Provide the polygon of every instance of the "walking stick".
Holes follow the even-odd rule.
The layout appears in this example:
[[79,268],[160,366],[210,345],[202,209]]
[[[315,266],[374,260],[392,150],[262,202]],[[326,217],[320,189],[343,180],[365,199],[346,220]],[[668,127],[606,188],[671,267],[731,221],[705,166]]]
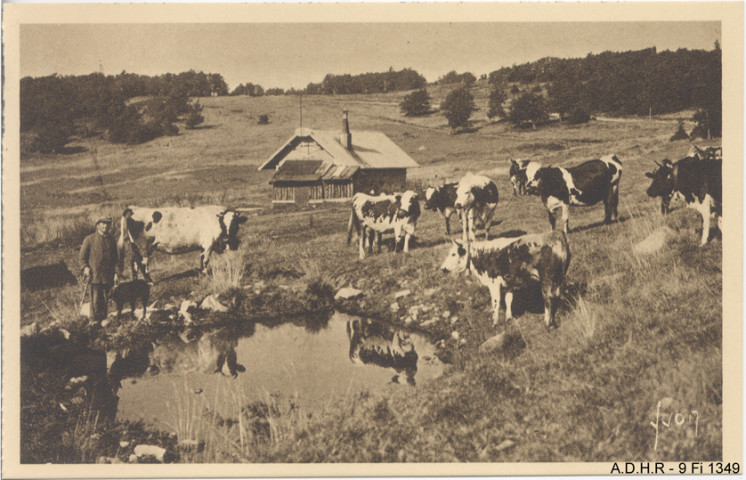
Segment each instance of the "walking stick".
[[81,310],[86,296],[86,293],[90,284],[91,279],[90,275],[86,277],[86,280],[82,294],[81,300],[79,305],[78,312]]

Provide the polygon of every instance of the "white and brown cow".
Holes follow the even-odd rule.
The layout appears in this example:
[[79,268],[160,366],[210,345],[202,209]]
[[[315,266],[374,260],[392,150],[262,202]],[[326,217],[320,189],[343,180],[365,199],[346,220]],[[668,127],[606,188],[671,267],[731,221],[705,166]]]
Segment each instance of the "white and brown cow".
[[444,216],[447,235],[450,235],[450,216],[458,211],[455,206],[456,197],[457,183],[453,182],[436,187],[428,187],[425,192],[425,202],[424,207],[426,210],[437,211]]
[[[191,208],[172,207],[158,208],[148,208],[131,206],[124,209],[121,221],[120,237],[118,241],[120,263],[124,257],[123,252],[129,245],[134,251],[135,259],[139,264],[141,259],[143,274],[150,280],[147,271],[150,255],[156,250],[171,254],[179,254],[194,251],[201,251],[200,260],[201,271],[206,272],[211,252],[222,253],[227,246],[230,250],[236,250],[239,242],[238,235],[239,226],[248,219],[234,211],[221,206],[203,206]],[[133,277],[136,276],[134,266],[132,266]]]
[[526,170],[528,193],[540,196],[548,212],[550,225],[554,230],[556,223],[556,211],[561,210],[563,231],[568,234],[569,226],[569,206],[591,206],[600,202],[604,202],[605,212],[604,223],[608,224],[618,219],[618,197],[619,187],[622,171],[622,165],[616,155],[610,155],[597,159],[591,160],[570,168],[556,167],[543,167],[535,162],[529,163]]
[[347,244],[351,242],[353,227],[359,238],[359,258],[364,260],[366,243],[371,253],[373,240],[377,235],[378,251],[381,247],[381,234],[393,231],[395,239],[395,251],[399,249],[399,244],[403,237],[403,251],[408,253],[410,237],[414,235],[416,224],[421,212],[418,198],[415,192],[410,191],[399,194],[375,196],[357,192],[353,197],[350,218],[348,224],[348,231]]
[[463,242],[475,241],[475,221],[484,228],[485,241],[488,239],[492,216],[496,208],[499,196],[497,187],[494,182],[485,176],[468,173],[457,183],[455,207],[461,211]]
[[497,325],[502,292],[505,291],[506,321],[512,318],[513,292],[540,283],[544,305],[544,319],[547,329],[556,324],[554,318],[564,284],[571,255],[565,234],[560,229],[542,234],[530,234],[515,238],[499,238],[495,240],[465,244],[455,241],[440,269],[445,272],[461,272],[467,270],[489,289],[493,311],[493,325]]
[[711,215],[714,214],[719,228],[721,224],[722,204],[722,158],[713,157],[703,160],[697,155],[686,157],[674,163],[664,160],[655,171],[646,173],[652,180],[646,194],[651,197],[661,197],[662,201],[677,196],[682,196],[688,207],[697,210],[703,218],[703,224],[700,245],[706,244],[710,233]]

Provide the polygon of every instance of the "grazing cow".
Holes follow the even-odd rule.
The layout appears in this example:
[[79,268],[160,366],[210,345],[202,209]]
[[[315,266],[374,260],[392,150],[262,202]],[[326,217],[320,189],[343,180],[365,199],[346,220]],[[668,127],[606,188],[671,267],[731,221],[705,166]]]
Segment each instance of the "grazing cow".
[[347,245],[351,240],[353,227],[359,238],[359,259],[365,259],[365,244],[368,240],[369,252],[372,252],[373,237],[377,235],[379,252],[381,245],[381,234],[393,231],[395,239],[395,251],[397,251],[399,243],[403,236],[403,251],[408,253],[410,237],[414,234],[417,221],[421,212],[417,195],[411,191],[407,191],[401,194],[372,196],[362,193],[356,193],[353,197],[350,218],[348,224],[348,230]]
[[395,329],[384,324],[366,319],[355,319],[347,322],[347,332],[350,343],[349,358],[355,365],[372,364],[384,368],[393,368],[397,374],[391,379],[398,384],[400,373],[405,372],[407,383],[414,386],[418,358],[414,345],[408,333],[399,329]]
[[425,192],[425,201],[424,208],[427,210],[437,211],[441,213],[445,219],[446,231],[450,236],[450,224],[449,220],[451,215],[458,210],[455,207],[457,183],[453,182],[437,187],[428,187]]
[[513,190],[514,196],[526,194],[526,181],[527,183],[526,171],[527,167],[530,162],[529,160],[518,160],[510,159],[511,165],[509,171],[509,175]]
[[556,230],[542,234],[530,234],[515,238],[500,238],[495,240],[465,244],[455,241],[440,269],[445,272],[459,272],[468,270],[477,277],[482,284],[489,288],[493,310],[493,326],[498,323],[501,298],[501,290],[505,288],[506,322],[512,318],[513,292],[534,284],[540,284],[544,303],[544,319],[547,329],[556,324],[554,318],[570,260],[570,253],[566,235],[561,231]]
[[494,182],[485,176],[468,173],[459,181],[456,192],[455,208],[461,210],[463,242],[475,241],[474,224],[476,216],[477,223],[484,227],[485,241],[489,236],[489,231],[491,224],[491,219],[498,202],[498,189]]
[[688,207],[697,210],[703,218],[703,224],[700,245],[706,244],[709,237],[710,227],[710,217],[714,212],[719,228],[721,224],[722,204],[722,159],[716,158],[705,160],[701,160],[699,156],[688,156],[672,164],[664,160],[663,164],[658,164],[658,168],[653,172],[645,173],[652,181],[647,191],[648,196],[653,197],[670,198],[677,195],[682,196]]
[[[222,206],[204,206],[192,208],[170,207],[156,209],[130,206],[125,209],[122,215],[120,237],[118,243],[120,262],[124,261],[124,251],[128,246],[135,250],[135,259],[142,258],[141,270],[149,281],[147,270],[150,255],[156,250],[171,254],[177,254],[201,250],[200,269],[206,273],[211,252],[222,253],[227,245],[232,250],[236,250],[239,242],[238,235],[238,227],[248,219]],[[131,264],[133,277],[136,278],[135,263],[141,263],[137,261]]]
[[609,155],[598,159],[590,160],[574,167],[567,168],[559,167],[542,167],[536,163],[529,163],[526,170],[528,193],[540,196],[548,212],[550,225],[554,230],[556,222],[555,210],[561,209],[562,217],[563,231],[568,234],[569,226],[569,206],[591,206],[596,204],[600,201],[604,202],[605,212],[604,223],[608,224],[618,219],[618,194],[619,184],[622,172],[622,165],[616,155]]
[[722,147],[707,147],[703,149],[695,145],[693,145],[688,152],[687,157],[696,157],[702,160],[715,160],[719,159],[722,160]]

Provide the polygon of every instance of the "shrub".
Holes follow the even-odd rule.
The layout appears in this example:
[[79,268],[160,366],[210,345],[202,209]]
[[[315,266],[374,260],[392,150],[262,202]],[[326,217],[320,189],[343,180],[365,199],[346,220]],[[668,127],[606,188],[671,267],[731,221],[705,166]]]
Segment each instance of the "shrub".
[[670,139],[670,141],[674,141],[679,140],[688,139],[689,137],[685,131],[683,126],[683,122],[679,122],[677,131]]
[[474,100],[472,95],[467,88],[462,87],[454,90],[449,93],[440,107],[447,119],[452,131],[457,128],[466,126],[471,115],[475,109]]
[[425,115],[429,112],[431,107],[430,102],[430,97],[426,89],[417,90],[405,96],[400,104],[400,111],[406,115],[404,116],[420,116]]
[[263,114],[259,115],[258,123],[260,125],[265,125],[269,124],[269,115],[267,114]]
[[188,129],[192,129],[196,126],[204,122],[204,117],[201,113],[203,109],[203,107],[198,101],[193,104],[188,105],[186,120],[186,125]]

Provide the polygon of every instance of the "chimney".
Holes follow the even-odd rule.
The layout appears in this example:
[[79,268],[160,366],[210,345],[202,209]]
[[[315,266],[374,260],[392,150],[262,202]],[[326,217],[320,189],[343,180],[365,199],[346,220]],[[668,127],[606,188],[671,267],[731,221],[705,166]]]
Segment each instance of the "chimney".
[[349,150],[352,151],[351,135],[349,127],[348,114],[348,110],[343,110],[342,133],[340,140],[342,140],[342,144]]

